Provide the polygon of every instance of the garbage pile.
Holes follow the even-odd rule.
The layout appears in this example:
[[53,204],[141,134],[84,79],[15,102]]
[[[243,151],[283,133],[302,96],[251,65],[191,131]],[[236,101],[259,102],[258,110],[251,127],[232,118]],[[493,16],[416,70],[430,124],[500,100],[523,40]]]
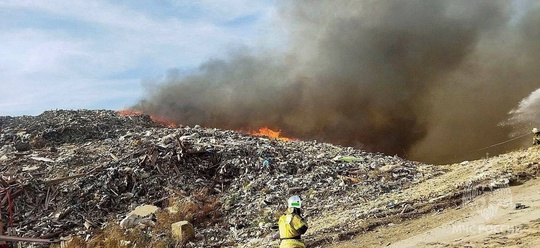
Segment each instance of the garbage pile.
[[[126,214],[138,206],[148,204],[165,210],[171,197],[190,200],[203,206],[208,203],[200,195],[219,199],[205,215],[192,218],[196,238],[188,243],[186,247],[232,247],[249,243],[259,246],[270,245],[267,237],[275,232],[276,217],[284,210],[286,199],[294,193],[304,198],[305,213],[308,220],[328,211],[366,203],[389,193],[398,192],[444,172],[438,167],[405,160],[398,157],[371,153],[357,149],[310,141],[283,141],[231,131],[199,127],[165,127],[154,122],[146,114],[123,116],[114,111],[104,110],[57,110],[45,112],[38,116],[0,117],[0,199],[1,219],[12,225],[16,236],[57,239],[71,235],[77,235],[89,239],[110,222],[120,222]],[[307,242],[318,234],[307,232]]]

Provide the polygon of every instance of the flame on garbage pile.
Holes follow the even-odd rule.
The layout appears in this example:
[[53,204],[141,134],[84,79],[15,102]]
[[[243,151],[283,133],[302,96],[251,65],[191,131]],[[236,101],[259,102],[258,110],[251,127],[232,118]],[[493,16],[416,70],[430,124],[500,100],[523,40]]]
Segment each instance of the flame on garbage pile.
[[294,141],[295,139],[280,136],[281,134],[281,130],[275,131],[267,127],[263,127],[256,131],[250,132],[251,135],[258,136],[264,136],[268,137],[272,139],[275,139],[283,141]]
[[132,116],[145,114],[141,111],[125,109],[123,110],[121,110],[117,111],[117,114],[121,116]]
[[162,77],[144,82],[146,92],[143,98],[131,108],[164,117],[178,123],[234,130],[255,130],[261,126],[278,127],[289,135],[304,140],[315,140],[405,157],[412,160],[438,164],[463,161],[501,153],[518,147],[518,142],[493,147],[488,150],[479,149],[505,140],[514,128],[498,125],[521,100],[537,88],[540,75],[540,5],[531,0],[509,1],[502,0],[452,1],[443,0],[377,1],[366,0],[350,1],[321,0],[317,1],[279,1],[276,23],[277,30],[271,32],[269,37],[284,37],[279,50],[258,45],[253,49],[236,48],[220,59],[210,58],[192,73],[172,69]]
[[[178,124],[173,122],[169,121],[162,117],[154,115],[149,115],[152,121],[157,124],[167,127],[172,128],[180,127],[181,125]],[[121,110],[117,111],[118,114],[122,116],[129,116],[144,115],[145,113],[141,111],[136,110],[124,109],[125,110]]]

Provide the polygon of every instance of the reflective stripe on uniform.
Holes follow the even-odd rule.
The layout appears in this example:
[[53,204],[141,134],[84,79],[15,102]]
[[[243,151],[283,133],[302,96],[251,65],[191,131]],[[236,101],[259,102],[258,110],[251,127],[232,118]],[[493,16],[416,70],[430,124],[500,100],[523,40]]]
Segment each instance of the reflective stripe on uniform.
[[299,239],[302,233],[301,234],[298,230],[302,228],[303,227],[307,227],[307,225],[300,216],[299,216],[295,214],[290,214],[290,213],[281,216],[278,222],[280,235],[280,238],[284,240],[289,239],[295,239],[295,238]]

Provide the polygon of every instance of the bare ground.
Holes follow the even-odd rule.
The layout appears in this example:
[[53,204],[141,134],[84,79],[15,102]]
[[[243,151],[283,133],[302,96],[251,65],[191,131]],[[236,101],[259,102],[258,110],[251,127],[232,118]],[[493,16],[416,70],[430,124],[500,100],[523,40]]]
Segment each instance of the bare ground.
[[[492,191],[469,195],[449,190],[454,193],[455,197],[448,197],[445,204],[425,204],[429,211],[416,211],[418,215],[401,216],[379,220],[380,224],[373,228],[368,228],[346,241],[332,242],[325,247],[341,248],[346,247],[503,247],[540,247],[540,179],[535,179],[538,172],[538,167],[540,151],[538,147],[528,149],[468,163],[448,165],[449,173],[425,182],[404,193],[413,199],[423,199],[422,195],[430,191],[432,195],[440,195],[441,191],[475,178],[497,180],[508,173],[519,176],[508,185],[511,187],[503,187]],[[526,207],[516,208],[516,204],[522,204]],[[357,220],[361,222],[369,222],[373,220]]]

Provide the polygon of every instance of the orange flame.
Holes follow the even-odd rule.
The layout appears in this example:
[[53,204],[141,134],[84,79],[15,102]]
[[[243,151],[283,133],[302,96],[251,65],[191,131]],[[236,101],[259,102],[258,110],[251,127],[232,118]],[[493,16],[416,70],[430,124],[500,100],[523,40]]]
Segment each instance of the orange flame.
[[[172,128],[178,127],[181,126],[173,122],[168,121],[161,117],[153,115],[149,115],[152,121],[157,124],[167,127]],[[132,116],[145,114],[141,111],[138,111],[126,109],[127,110],[123,110],[117,111],[118,114],[122,116]]]
[[259,131],[254,132],[250,132],[251,135],[258,136],[265,136],[273,139],[277,139],[283,141],[288,141],[295,140],[290,138],[284,137],[280,137],[281,131],[282,130],[277,131],[271,130],[271,129],[267,127],[263,127],[258,130]]
[[121,110],[117,111],[118,115],[123,116],[129,116],[142,115],[143,113],[142,111],[138,111],[126,109],[125,110]]

